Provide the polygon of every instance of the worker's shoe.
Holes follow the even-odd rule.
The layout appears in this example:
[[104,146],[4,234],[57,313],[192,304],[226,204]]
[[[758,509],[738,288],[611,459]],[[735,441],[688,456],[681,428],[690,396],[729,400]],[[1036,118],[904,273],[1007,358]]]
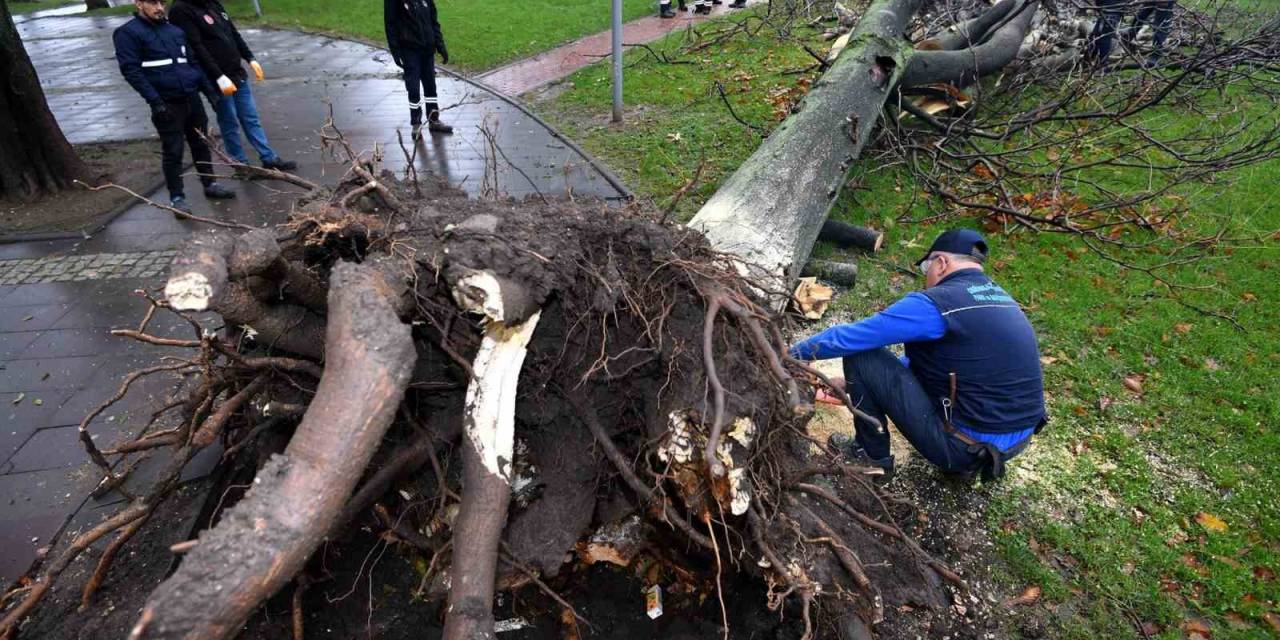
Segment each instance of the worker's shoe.
[[746,0],[734,0],[729,6],[729,8],[735,9],[746,8]]
[[428,130],[434,133],[440,133],[449,134],[453,133],[453,127],[440,121],[439,115],[439,111],[432,111],[429,117],[427,126]]
[[711,13],[711,6],[706,4],[696,7],[695,13],[699,14],[708,15]]
[[411,136],[412,140],[416,142],[422,140],[422,129],[423,125],[420,123],[411,123]]
[[828,444],[842,455],[848,462],[868,467],[873,471],[877,469],[883,473],[868,473],[875,484],[885,484],[891,480],[895,472],[895,462],[892,455],[880,459],[872,458],[862,447],[858,445],[853,437],[842,433],[834,433],[828,437]]
[[203,192],[206,198],[211,199],[232,199],[236,197],[236,192],[216,182],[213,182],[204,186]]
[[297,163],[293,161],[285,160],[277,157],[270,160],[263,160],[263,168],[281,171],[292,171],[297,169]]
[[660,9],[659,17],[665,19],[672,19],[676,17],[675,12],[671,9],[669,5],[663,5]]
[[714,5],[721,5],[723,4],[723,0],[711,0],[711,4]]
[[173,196],[170,201],[170,207],[186,214],[191,214],[192,210],[190,206],[187,202],[184,196]]

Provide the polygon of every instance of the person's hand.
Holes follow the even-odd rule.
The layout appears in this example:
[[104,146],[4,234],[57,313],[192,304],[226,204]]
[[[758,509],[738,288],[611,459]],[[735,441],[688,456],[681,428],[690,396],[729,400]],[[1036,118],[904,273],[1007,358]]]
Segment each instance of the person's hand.
[[159,123],[167,121],[170,115],[166,104],[161,101],[150,103],[152,122]]
[[447,49],[442,42],[437,48],[440,55],[442,64],[448,64],[450,58]]
[[216,81],[217,86],[223,96],[229,96],[234,94],[238,89],[233,81],[225,75],[221,75]]
[[265,77],[264,72],[260,64],[255,60],[250,60],[249,64],[254,73],[255,77],[258,82],[264,81]]

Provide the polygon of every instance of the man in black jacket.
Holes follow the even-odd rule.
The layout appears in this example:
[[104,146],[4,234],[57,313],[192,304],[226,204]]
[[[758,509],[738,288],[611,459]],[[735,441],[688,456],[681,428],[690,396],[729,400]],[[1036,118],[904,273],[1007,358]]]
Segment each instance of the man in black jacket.
[[438,52],[443,63],[449,63],[449,56],[438,19],[437,10],[433,0],[384,0],[384,18],[386,35],[393,62],[404,71],[404,79],[408,94],[413,138],[420,138],[423,106],[428,112],[427,126],[431,132],[452,133],[452,127],[441,122],[435,79],[434,54]]
[[248,62],[259,82],[265,78],[262,68],[218,0],[175,0],[171,13],[171,21],[183,30],[194,56],[210,80],[216,83],[223,96],[214,104],[226,153],[239,163],[248,164],[248,159],[240,136],[241,128],[258,154],[265,168],[289,171],[296,168],[296,162],[282,160],[270,146],[260,121],[248,79],[248,75],[241,63],[242,59]]
[[172,207],[187,213],[192,211],[186,201],[182,177],[184,142],[189,146],[207,198],[222,199],[235,197],[235,193],[217,183],[210,163],[211,154],[203,136],[207,131],[208,120],[199,96],[202,91],[217,94],[198,68],[188,61],[187,44],[182,31],[168,22],[163,0],[135,0],[136,17],[113,32],[113,41],[120,70],[125,78],[150,106],[152,120],[162,141],[162,165]]

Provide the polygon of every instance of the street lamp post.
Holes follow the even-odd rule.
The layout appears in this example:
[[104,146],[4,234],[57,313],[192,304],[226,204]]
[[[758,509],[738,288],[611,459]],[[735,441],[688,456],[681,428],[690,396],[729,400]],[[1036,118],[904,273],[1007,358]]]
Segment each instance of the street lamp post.
[[612,0],[612,62],[613,79],[612,122],[617,123],[622,123],[622,78],[622,0]]

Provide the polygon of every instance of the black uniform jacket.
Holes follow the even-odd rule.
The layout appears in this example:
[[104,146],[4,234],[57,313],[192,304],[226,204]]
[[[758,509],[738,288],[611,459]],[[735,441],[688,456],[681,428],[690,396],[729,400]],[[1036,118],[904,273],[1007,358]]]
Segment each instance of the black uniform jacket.
[[239,85],[247,80],[247,74],[240,60],[252,60],[254,56],[234,25],[225,9],[218,0],[175,0],[168,19],[184,31],[188,44],[194,56],[210,79],[215,80],[224,74]]

